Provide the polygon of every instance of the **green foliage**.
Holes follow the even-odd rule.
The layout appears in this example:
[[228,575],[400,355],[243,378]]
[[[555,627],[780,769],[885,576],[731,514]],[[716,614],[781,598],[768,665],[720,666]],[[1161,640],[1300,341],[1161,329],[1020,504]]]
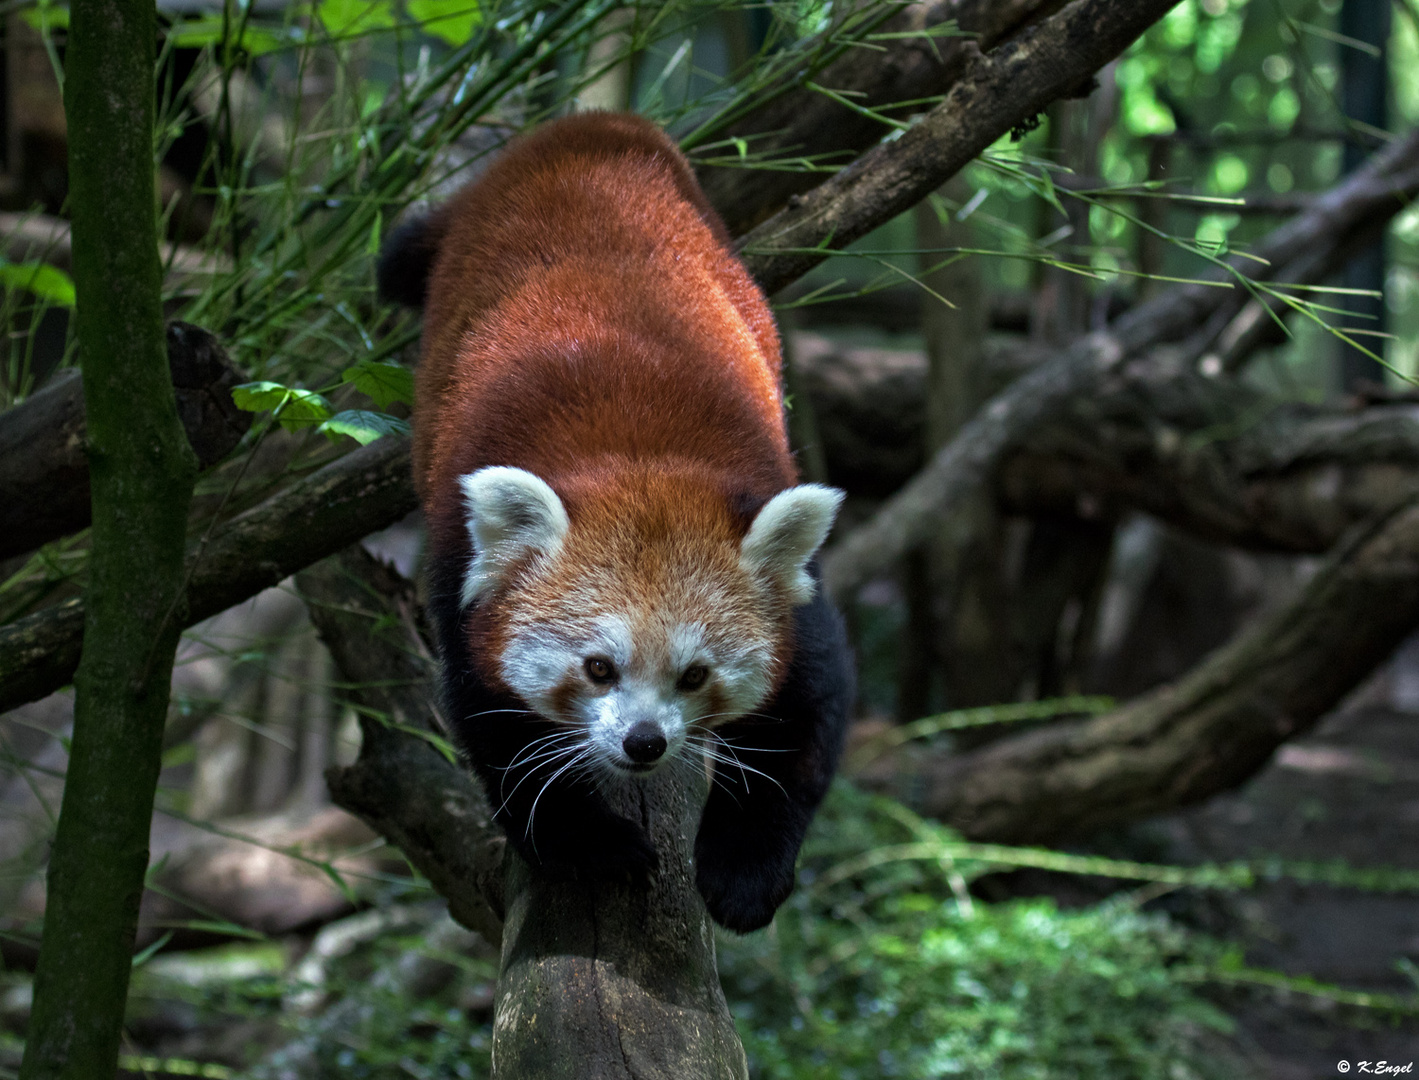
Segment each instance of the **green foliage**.
[[342,374],[341,382],[353,385],[355,389],[371,398],[380,409],[385,409],[391,404],[397,402],[412,404],[414,391],[413,375],[409,369],[393,362],[362,360]]
[[482,22],[482,12],[478,3],[473,0],[407,0],[407,6],[410,16],[421,25],[424,32],[437,37],[452,46],[461,45],[471,37],[472,33]]
[[22,289],[53,305],[73,309],[75,301],[75,287],[72,279],[67,273],[55,266],[37,261],[11,262],[0,257],[0,285],[7,289]]
[[989,1078],[1184,1080],[1228,1074],[1210,1046],[1230,1025],[1181,975],[1209,962],[1216,949],[1157,915],[1141,913],[1125,899],[1078,911],[1062,911],[1043,898],[987,906],[971,898],[964,886],[976,867],[952,862],[885,863],[838,881],[833,871],[846,860],[909,835],[951,839],[947,831],[840,784],[832,791],[805,851],[798,890],[766,933],[721,941],[721,970],[757,1080],[834,1080],[860,1077]]
[[362,410],[345,410],[324,421],[317,430],[327,435],[334,442],[341,436],[349,436],[361,445],[366,445],[386,435],[410,433],[410,426],[408,422],[385,413]]

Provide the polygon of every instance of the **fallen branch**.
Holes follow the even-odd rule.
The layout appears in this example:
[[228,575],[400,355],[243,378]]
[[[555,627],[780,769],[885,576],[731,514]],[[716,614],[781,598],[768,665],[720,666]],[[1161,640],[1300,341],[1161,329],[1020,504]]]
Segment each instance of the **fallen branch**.
[[349,685],[340,693],[358,709],[362,734],[361,754],[355,765],[326,772],[332,799],[392,841],[449,901],[452,917],[495,943],[501,939],[503,838],[494,825],[484,796],[470,772],[441,754],[430,739],[443,731],[436,701],[436,671],[416,625],[419,618],[411,584],[356,545],[298,575],[296,582],[313,622]]
[[[1027,431],[1006,451],[992,479],[1001,509],[1014,514],[1113,519],[1132,509],[1148,513],[1200,538],[1252,550],[1323,555],[1351,528],[1419,494],[1419,404],[1399,403],[1358,408],[1291,403],[1230,378],[1210,378],[1164,355],[1128,364],[1101,380],[1094,392],[1074,397],[1052,418]],[[922,462],[926,360],[921,353],[869,348],[840,348],[814,334],[795,337],[795,363],[816,419],[831,483],[868,498],[884,498],[911,479]],[[1026,351],[999,350],[987,365],[991,383],[1007,384],[1039,361]]]
[[1016,843],[1038,843],[1184,806],[1234,787],[1264,765],[1278,745],[1306,731],[1391,652],[1419,621],[1419,505],[1411,503],[1368,527],[1334,553],[1296,600],[1266,617],[1178,681],[1095,719],[1059,724],[957,755],[895,759],[858,781],[879,790],[907,793],[922,811],[950,823],[970,837]]

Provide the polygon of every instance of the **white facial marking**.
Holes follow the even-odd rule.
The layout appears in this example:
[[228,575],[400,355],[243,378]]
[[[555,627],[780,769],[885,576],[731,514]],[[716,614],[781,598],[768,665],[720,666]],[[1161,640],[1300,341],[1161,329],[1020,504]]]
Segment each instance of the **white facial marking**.
[[460,596],[464,607],[501,583],[511,567],[529,554],[550,562],[560,551],[570,523],[559,497],[547,483],[526,470],[504,467],[487,467],[460,478],[467,506],[467,526],[475,549]]
[[750,577],[785,590],[792,605],[807,603],[814,596],[815,584],[806,571],[806,566],[825,540],[844,496],[841,491],[817,484],[806,484],[790,488],[774,496],[758,513],[740,548],[740,566]]

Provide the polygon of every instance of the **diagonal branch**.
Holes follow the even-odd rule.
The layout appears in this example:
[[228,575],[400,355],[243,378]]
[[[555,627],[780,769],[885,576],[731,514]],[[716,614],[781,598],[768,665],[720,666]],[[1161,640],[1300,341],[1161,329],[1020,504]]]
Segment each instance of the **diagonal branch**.
[[[189,546],[185,572],[186,587],[180,611],[186,627],[233,606],[370,533],[388,527],[414,509],[407,439],[388,437],[344,456],[216,529],[209,540]],[[0,628],[0,712],[56,691],[71,680],[79,662],[85,607],[83,599],[70,599]]]
[[945,100],[891,142],[882,143],[743,237],[739,244],[747,266],[767,293],[774,293],[838,250],[920,201],[1011,130],[1059,98],[1076,91],[1174,6],[1176,0],[1077,0],[987,54],[968,44],[969,59]]
[[917,476],[881,507],[874,517],[837,542],[823,557],[824,582],[839,597],[887,568],[934,533],[943,519],[990,476],[1004,452],[1040,423],[1056,415],[1071,398],[1094,391],[1103,378],[1127,362],[1161,346],[1182,341],[1184,356],[1196,357],[1209,348],[1251,300],[1245,283],[1272,280],[1277,271],[1323,250],[1345,251],[1406,205],[1419,189],[1419,132],[1412,132],[1316,201],[1305,213],[1279,227],[1254,247],[1251,259],[1237,259],[1211,276],[1216,284],[1179,286],[1127,312],[1108,331],[1090,334],[1007,388],[981,409]]
[[[832,97],[801,85],[779,93],[756,111],[714,136],[744,139],[758,158],[790,157],[799,159],[845,161],[879,142],[887,132],[882,123],[865,114],[871,110],[898,117],[903,110],[891,108],[899,102],[917,102],[947,93],[975,54],[992,51],[1009,36],[1060,8],[1065,0],[930,0],[908,5],[879,27],[870,46],[853,48],[814,77],[814,82],[852,100],[858,109],[848,108]],[[712,205],[719,209],[732,234],[744,233],[790,199],[818,184],[821,172],[701,165],[697,174]],[[954,21],[959,36],[927,36]],[[769,87],[769,95],[784,88]],[[802,78],[796,71],[786,78]]]
[[922,810],[959,828],[969,837],[1014,842],[1043,842],[1190,804],[1237,785],[1261,767],[1280,744],[1306,731],[1393,650],[1419,621],[1419,505],[1411,503],[1366,527],[1336,551],[1295,601],[1263,619],[1174,684],[1157,689],[1101,717],[1053,726],[998,742],[975,751],[893,763],[901,770],[890,778],[874,769],[868,785],[912,794]]

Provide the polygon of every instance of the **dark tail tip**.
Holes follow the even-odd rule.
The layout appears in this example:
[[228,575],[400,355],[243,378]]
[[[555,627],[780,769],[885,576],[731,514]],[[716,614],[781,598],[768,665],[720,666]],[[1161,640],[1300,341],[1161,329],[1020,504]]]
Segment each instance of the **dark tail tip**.
[[396,302],[415,309],[422,309],[426,301],[428,282],[433,262],[437,254],[442,231],[434,215],[426,215],[406,220],[384,239],[376,266],[377,290],[381,299]]

